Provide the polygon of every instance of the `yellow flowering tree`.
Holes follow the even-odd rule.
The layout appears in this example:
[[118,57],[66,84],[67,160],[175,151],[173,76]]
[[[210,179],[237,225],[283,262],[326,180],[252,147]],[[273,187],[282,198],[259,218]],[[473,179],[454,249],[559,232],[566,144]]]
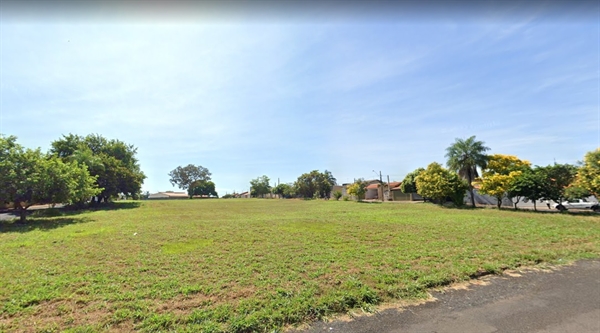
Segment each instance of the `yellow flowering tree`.
[[576,185],[581,187],[588,191],[594,195],[598,198],[600,197],[600,149],[589,152],[585,155],[584,161],[582,166],[578,169],[576,181]]
[[465,181],[461,179],[458,175],[442,167],[439,163],[433,162],[423,171],[421,171],[415,179],[415,182],[418,194],[425,198],[429,199],[442,205],[448,196],[453,201],[456,206],[464,206],[464,198],[468,187]]
[[[502,199],[508,195],[511,185],[522,173],[524,171],[530,168],[531,163],[528,161],[519,159],[518,157],[511,155],[494,154],[489,156],[488,163],[482,174],[483,177],[476,180],[480,185],[480,192],[491,196],[497,199],[497,205],[499,209],[502,203]],[[514,198],[510,198],[516,208],[517,203],[520,201],[521,197]],[[516,198],[516,202],[512,200]]]

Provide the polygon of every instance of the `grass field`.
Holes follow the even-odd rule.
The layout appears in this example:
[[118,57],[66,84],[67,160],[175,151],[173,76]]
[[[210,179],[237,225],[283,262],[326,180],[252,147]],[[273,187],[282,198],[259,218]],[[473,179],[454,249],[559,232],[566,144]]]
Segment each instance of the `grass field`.
[[372,311],[374,304],[425,297],[427,289],[514,267],[544,263],[565,263],[575,259],[600,257],[600,216],[506,211],[487,209],[449,209],[427,204],[374,204],[328,201],[223,199],[219,200],[195,200],[128,202],[115,204],[115,208],[53,217],[32,218],[27,226],[0,224],[0,331],[32,332],[163,331],[203,332],[278,332],[284,327],[348,311]]

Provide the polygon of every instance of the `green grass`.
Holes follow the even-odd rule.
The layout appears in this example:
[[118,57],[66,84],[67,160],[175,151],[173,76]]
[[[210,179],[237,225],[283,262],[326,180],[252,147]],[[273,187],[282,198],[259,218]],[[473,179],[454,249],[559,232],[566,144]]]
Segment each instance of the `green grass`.
[[0,224],[0,331],[32,332],[163,331],[199,332],[275,332],[284,327],[358,309],[371,311],[378,303],[425,297],[428,289],[488,273],[496,273],[508,268],[543,263],[565,263],[575,259],[600,257],[600,220],[599,216],[503,211],[488,209],[448,209],[426,204],[361,204],[339,201],[266,200],[221,200],[148,201],[141,203],[117,203],[110,209],[53,216],[31,218],[27,226]]

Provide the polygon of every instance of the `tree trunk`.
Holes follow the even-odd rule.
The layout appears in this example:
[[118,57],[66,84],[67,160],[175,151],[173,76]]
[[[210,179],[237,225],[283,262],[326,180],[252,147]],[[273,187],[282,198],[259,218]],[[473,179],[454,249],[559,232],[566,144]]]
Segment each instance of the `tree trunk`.
[[497,197],[496,200],[497,198],[497,206],[500,211],[502,203],[502,198]]
[[536,204],[536,200],[533,200],[534,207],[534,211],[537,211]]
[[19,223],[23,223],[22,224],[26,223],[26,207],[24,207],[19,203],[20,204],[15,204],[15,210],[16,208],[19,212]]
[[471,203],[473,207],[475,207],[475,203],[473,187],[472,186],[471,172],[469,170],[468,175],[468,184],[471,197]]
[[20,223],[26,223],[26,210],[24,209],[22,209],[20,213]]

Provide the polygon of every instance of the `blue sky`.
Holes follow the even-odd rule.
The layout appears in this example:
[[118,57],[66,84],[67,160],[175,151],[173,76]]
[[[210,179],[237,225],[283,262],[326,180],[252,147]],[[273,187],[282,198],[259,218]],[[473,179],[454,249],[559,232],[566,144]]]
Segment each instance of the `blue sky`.
[[467,1],[458,7],[394,5],[369,5],[365,1],[346,7],[308,5],[298,6],[263,6],[209,5],[157,2],[152,6],[117,6],[112,2],[67,10],[20,7],[5,1],[0,16],[0,133],[17,136],[22,146],[46,149],[63,134],[99,134],[135,145],[146,180],[142,189],[151,192],[173,190],[167,173],[176,167],[194,163],[209,168],[220,194],[248,190],[250,180],[265,174],[274,181],[293,182],[301,173],[329,169],[341,184],[357,178],[375,178],[374,170],[399,181],[409,172],[432,162],[445,163],[445,149],[456,139],[475,135],[496,153],[516,155],[537,165],[575,163],[600,145],[600,11],[598,1],[528,5],[487,3],[468,11]]

